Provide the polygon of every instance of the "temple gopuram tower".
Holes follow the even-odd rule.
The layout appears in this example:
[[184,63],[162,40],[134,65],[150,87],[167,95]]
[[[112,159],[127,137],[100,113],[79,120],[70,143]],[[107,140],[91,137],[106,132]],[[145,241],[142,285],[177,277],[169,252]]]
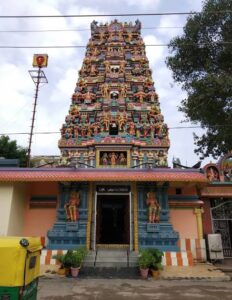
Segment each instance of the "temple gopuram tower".
[[[56,222],[48,232],[48,249],[72,249],[78,246],[86,246],[88,250],[95,250],[106,247],[108,249],[117,247],[137,251],[141,248],[154,247],[164,251],[178,251],[179,229],[181,220],[179,211],[173,211],[171,220],[170,205],[185,205],[189,208],[189,202],[183,202],[184,197],[176,197],[176,188],[180,189],[187,184],[193,194],[197,193],[197,183],[205,181],[205,177],[196,170],[169,169],[167,161],[167,156],[170,143],[168,133],[168,128],[161,113],[159,99],[155,89],[152,74],[146,54],[144,41],[141,36],[141,24],[138,20],[134,23],[121,23],[115,20],[108,24],[99,24],[93,20],[91,27],[91,34],[71,102],[69,110],[61,129],[61,137],[59,141],[61,156],[59,165],[56,169],[51,171],[59,187],[59,192]],[[191,213],[191,218],[194,229],[201,223],[195,223],[195,216]],[[192,207],[201,205],[196,196]],[[173,229],[172,219],[177,223]]]
[[141,23],[137,20],[134,25],[125,23],[120,23],[115,20],[111,24],[99,25],[94,21],[91,25],[91,37],[89,41],[83,63],[72,99],[69,111],[61,130],[62,135],[59,144],[64,164],[68,162],[84,168],[92,167],[99,168],[143,168],[148,166],[153,167],[167,167],[167,154],[169,146],[168,129],[160,110],[159,98],[155,90],[152,74],[146,54],[144,42],[140,35]]

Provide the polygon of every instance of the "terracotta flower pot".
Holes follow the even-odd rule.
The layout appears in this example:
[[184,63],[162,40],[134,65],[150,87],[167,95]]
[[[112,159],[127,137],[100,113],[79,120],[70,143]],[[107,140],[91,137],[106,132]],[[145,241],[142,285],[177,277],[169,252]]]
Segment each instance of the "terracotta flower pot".
[[140,268],[140,272],[141,276],[143,279],[147,279],[148,278],[148,274],[149,270],[148,268],[146,269],[144,269]]
[[64,268],[59,268],[57,272],[58,275],[66,275],[66,269]]
[[70,268],[65,268],[65,275],[68,276],[70,275]]
[[71,271],[72,277],[76,277],[75,278],[78,276],[80,268],[75,268],[71,267]]
[[151,273],[153,278],[156,279],[159,277],[159,270],[155,270],[151,269]]

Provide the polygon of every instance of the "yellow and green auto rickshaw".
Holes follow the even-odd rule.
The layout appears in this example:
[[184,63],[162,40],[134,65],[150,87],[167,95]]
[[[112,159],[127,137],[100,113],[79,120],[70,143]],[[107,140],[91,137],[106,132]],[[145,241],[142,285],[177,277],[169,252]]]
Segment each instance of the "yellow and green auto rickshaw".
[[31,238],[9,237],[0,237],[0,300],[36,300],[37,296],[37,292],[38,280],[40,268],[40,256],[42,248],[40,238],[30,237]]

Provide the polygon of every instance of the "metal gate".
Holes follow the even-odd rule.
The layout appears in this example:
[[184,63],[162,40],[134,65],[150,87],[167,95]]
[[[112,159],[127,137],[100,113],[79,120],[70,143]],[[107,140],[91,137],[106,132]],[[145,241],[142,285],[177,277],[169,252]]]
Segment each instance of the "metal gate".
[[219,204],[211,208],[211,211],[213,226],[214,233],[220,233],[222,238],[222,242],[223,250],[224,257],[232,257],[232,201],[226,201],[224,202]]

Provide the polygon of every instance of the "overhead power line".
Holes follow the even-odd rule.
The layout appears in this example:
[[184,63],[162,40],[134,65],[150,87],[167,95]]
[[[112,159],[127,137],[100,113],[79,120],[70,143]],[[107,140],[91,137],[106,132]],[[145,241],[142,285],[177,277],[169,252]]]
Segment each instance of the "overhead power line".
[[[75,32],[90,31],[90,29],[84,28],[80,29],[76,28],[78,29],[52,29],[34,30],[0,30],[0,33],[38,33],[55,32]],[[182,26],[157,26],[153,27],[146,27],[140,29],[142,30],[161,29],[181,29],[184,27]]]
[[[0,45],[0,49],[45,49],[54,48],[58,49],[59,48],[86,48],[86,45],[59,45],[49,46],[51,45],[45,46],[17,46],[9,45],[3,46],[5,45]],[[192,46],[196,45],[200,46],[213,45],[211,44],[218,45],[223,45],[232,44],[232,41],[228,41],[230,42],[222,42],[204,43],[199,44],[195,43],[184,43],[181,45],[188,46]],[[168,44],[149,44],[144,46],[148,47],[167,47],[170,45]]]
[[[101,17],[111,17],[138,16],[160,16],[167,15],[165,16],[176,15],[193,15],[201,13],[202,12],[196,12],[192,11],[194,12],[170,12],[150,13],[131,13],[123,14],[125,13],[109,14],[81,14],[61,15],[0,15],[0,18],[4,19],[9,18],[80,18]],[[215,14],[232,13],[232,11],[230,10],[220,10],[216,11],[212,11],[206,12],[209,14]]]

